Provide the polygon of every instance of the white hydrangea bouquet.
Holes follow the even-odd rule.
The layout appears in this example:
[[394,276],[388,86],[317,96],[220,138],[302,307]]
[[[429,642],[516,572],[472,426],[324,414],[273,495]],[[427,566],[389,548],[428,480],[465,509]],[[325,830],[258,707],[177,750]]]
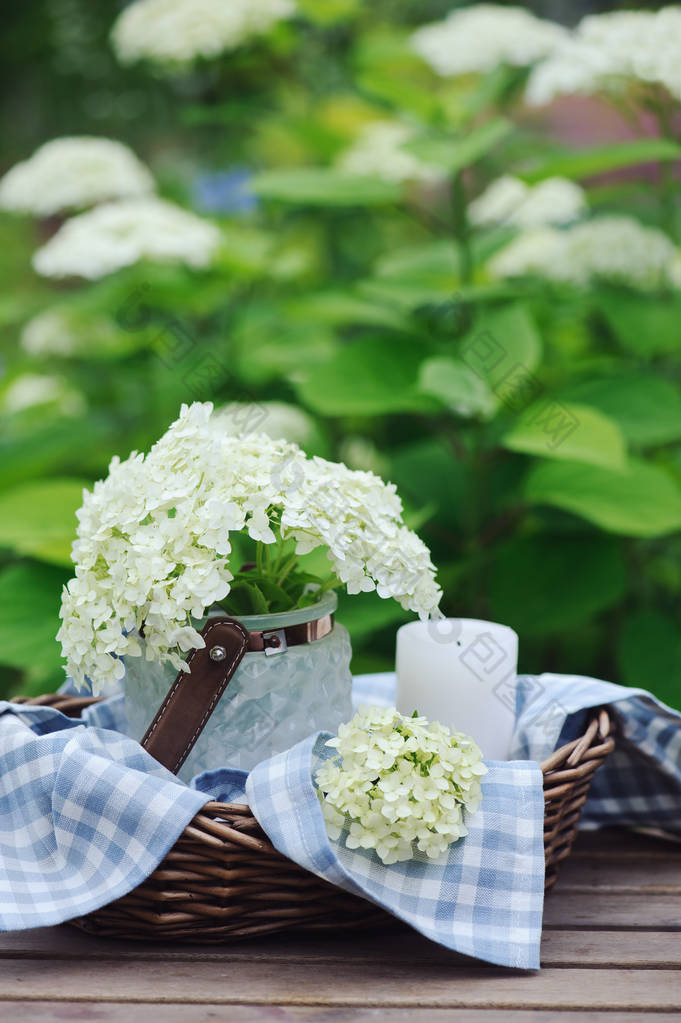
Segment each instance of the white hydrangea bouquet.
[[337,755],[323,764],[316,773],[315,779],[329,838],[337,841],[344,832],[347,848],[374,850],[385,865],[412,858],[416,849],[432,859],[442,856],[450,845],[467,835],[463,812],[475,813],[481,800],[481,777],[487,772],[480,749],[470,738],[418,716],[405,717],[392,708],[361,707],[351,722],[340,726],[337,736],[325,744],[337,750]]
[[[208,402],[182,406],[180,416],[146,455],[134,452],[127,460],[112,459],[108,477],[85,494],[72,555],[77,571],[63,592],[59,634],[68,672],[78,686],[97,692],[126,674],[122,659],[139,657],[187,671],[186,654],[205,645],[196,623],[215,605],[231,616],[284,612],[314,603],[328,590],[344,585],[349,593],[374,590],[426,618],[437,607],[441,596],[427,546],[402,522],[402,506],[395,489],[370,472],[349,470],[345,465],[307,456],[296,445],[261,435],[232,436]],[[322,545],[328,549],[329,571],[326,577],[310,575],[300,564],[300,557]],[[254,545],[253,564],[246,569],[230,561],[233,533],[245,534]]]

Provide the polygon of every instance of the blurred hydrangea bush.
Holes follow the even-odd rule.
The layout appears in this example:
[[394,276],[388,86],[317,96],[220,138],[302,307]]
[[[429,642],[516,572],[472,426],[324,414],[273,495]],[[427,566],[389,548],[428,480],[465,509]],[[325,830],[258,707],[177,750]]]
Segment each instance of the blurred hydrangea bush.
[[[83,489],[104,474],[113,454],[147,449],[187,401],[214,401],[227,433],[281,437],[315,454],[379,473],[399,486],[407,524],[422,534],[439,566],[446,613],[501,620],[520,631],[522,669],[584,672],[648,687],[680,706],[681,460],[679,199],[681,6],[587,16],[573,30],[538,17],[529,8],[478,4],[447,12],[440,3],[289,0],[135,0],[126,6],[46,0],[28,17],[15,54],[6,39],[5,70],[22,104],[40,73],[50,118],[11,117],[12,142],[0,181],[0,263],[7,285],[0,303],[0,685],[5,692],[47,690],[62,679],[56,630],[61,587],[72,573],[70,554]],[[391,666],[395,628],[407,613],[395,602],[362,592],[339,611],[353,635],[356,671]],[[50,56],[37,68],[26,56],[37,33]]]

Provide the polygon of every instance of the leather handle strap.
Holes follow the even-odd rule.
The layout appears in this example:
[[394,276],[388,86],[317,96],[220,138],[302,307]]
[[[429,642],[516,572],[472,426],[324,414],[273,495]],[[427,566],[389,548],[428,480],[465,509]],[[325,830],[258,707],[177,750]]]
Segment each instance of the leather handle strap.
[[249,633],[241,623],[233,619],[225,617],[210,620],[202,631],[206,648],[192,651],[187,660],[190,671],[179,673],[140,743],[155,759],[175,775],[181,768],[234,674],[249,645]]

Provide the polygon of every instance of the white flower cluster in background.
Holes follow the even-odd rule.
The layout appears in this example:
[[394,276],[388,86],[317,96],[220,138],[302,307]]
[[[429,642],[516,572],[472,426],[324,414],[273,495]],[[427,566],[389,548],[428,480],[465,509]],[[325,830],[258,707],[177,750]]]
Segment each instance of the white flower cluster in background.
[[437,607],[440,597],[428,548],[401,522],[402,506],[393,486],[375,476],[317,458],[307,459],[297,446],[260,435],[230,436],[213,417],[210,403],[183,406],[179,417],[146,456],[135,452],[126,460],[112,459],[107,479],[97,482],[92,493],[85,492],[73,554],[76,573],[63,594],[59,635],[69,674],[80,687],[89,679],[95,692],[125,673],[120,657],[141,655],[137,632],[144,622],[146,657],[161,663],[169,661],[179,670],[186,667],[181,654],[205,644],[192,622],[228,594],[233,576],[229,563],[231,531],[246,531],[253,540],[275,543],[276,517],[280,518],[282,535],[296,539],[299,554],[325,544],[335,571],[350,593],[375,590],[383,597],[391,597],[425,617]]
[[504,225],[523,228],[528,228],[551,224],[565,224],[575,220],[586,211],[586,203],[584,191],[579,185],[567,179],[557,177],[547,179],[533,186],[528,185],[520,179],[506,174],[490,184],[482,194],[469,205],[468,214],[472,223],[478,226]]
[[[125,342],[130,343],[129,335],[123,333],[114,320],[103,314],[63,304],[49,308],[34,316],[23,328],[19,345],[28,355],[64,358],[86,353],[90,356],[95,352],[102,353],[125,350]],[[125,340],[122,346],[121,337]]]
[[452,76],[473,72],[487,72],[502,64],[522,67],[531,65],[553,52],[567,35],[567,30],[552,22],[539,19],[523,7],[503,6],[495,4],[480,3],[472,6],[454,10],[442,21],[423,26],[411,35],[411,43],[414,50],[441,76]]
[[533,70],[527,85],[526,98],[533,105],[545,104],[561,94],[592,94],[602,91],[619,91],[634,81],[663,85],[676,99],[681,98],[681,5],[664,7],[658,11],[617,11],[585,17],[574,31],[548,59]]
[[84,397],[67,383],[63,377],[44,374],[25,373],[13,379],[0,396],[0,411],[10,415],[35,407],[53,404],[61,414],[77,416],[85,411],[86,403]]
[[316,435],[316,423],[303,409],[288,403],[271,401],[245,403],[233,402],[216,409],[214,416],[215,423],[227,433],[236,436],[252,433],[264,434],[274,440],[283,439],[305,447]]
[[392,708],[361,707],[351,722],[340,726],[337,738],[328,741],[327,746],[337,749],[337,756],[325,762],[314,775],[329,837],[337,841],[345,831],[345,844],[347,848],[374,850],[385,865],[413,858],[416,849],[431,858],[441,857],[450,845],[468,833],[464,821],[464,812],[475,813],[481,800],[481,778],[487,771],[479,748],[469,737],[449,730],[437,723],[429,725],[424,717],[405,717]]
[[0,181],[0,208],[46,216],[66,210],[87,207],[106,200],[144,195],[154,191],[154,181],[149,171],[128,147],[117,141],[105,138],[87,137],[61,137],[45,143],[28,160],[18,163],[8,171]]
[[411,180],[415,181],[434,182],[445,179],[446,173],[442,167],[428,164],[401,147],[413,139],[415,133],[413,128],[397,121],[381,121],[368,122],[362,129],[356,141],[339,157],[338,168],[356,175],[378,176],[389,181],[401,183]]
[[490,260],[489,269],[493,276],[502,278],[533,274],[552,280],[584,286],[601,279],[643,290],[681,287],[681,257],[677,248],[661,231],[643,225],[635,219],[624,216],[604,215],[562,230],[546,227],[524,232]]
[[97,279],[145,258],[159,262],[180,262],[192,267],[204,267],[210,263],[221,241],[221,232],[215,225],[165,200],[151,197],[106,203],[65,222],[51,239],[34,254],[33,265],[37,272],[46,277],[78,276],[89,279]]
[[137,0],[124,8],[115,23],[112,32],[112,41],[119,60],[125,64],[144,58],[160,62],[187,62],[199,57],[212,58],[225,51],[233,50],[259,34],[265,33],[278,21],[295,13],[295,3],[291,0]]

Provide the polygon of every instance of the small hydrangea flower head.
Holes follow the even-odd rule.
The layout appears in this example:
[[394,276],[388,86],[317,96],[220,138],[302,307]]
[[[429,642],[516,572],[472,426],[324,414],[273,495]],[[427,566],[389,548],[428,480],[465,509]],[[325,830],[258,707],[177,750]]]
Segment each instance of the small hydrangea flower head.
[[480,749],[469,737],[417,716],[407,717],[390,708],[363,706],[349,723],[340,726],[337,736],[326,743],[337,752],[319,768],[314,777],[329,837],[334,840],[344,839],[347,848],[373,850],[385,865],[412,858],[418,852],[435,859],[442,857],[451,845],[467,834],[463,816],[476,812],[481,799],[481,779],[487,771]]
[[453,76],[476,72],[487,72],[502,64],[521,67],[530,66],[554,51],[567,35],[567,31],[555,23],[537,18],[523,7],[483,3],[454,10],[442,21],[423,26],[411,36],[412,48],[441,76]]
[[637,82],[663,86],[676,99],[681,98],[681,62],[678,57],[681,44],[681,6],[674,5],[655,11],[616,11],[586,16],[549,56],[533,70],[527,84],[526,99],[532,105],[543,105],[560,95],[571,94],[592,95],[603,92],[613,94],[621,93]]
[[277,22],[292,15],[295,11],[294,0],[137,0],[124,8],[115,23],[112,32],[113,47],[120,61],[126,64],[143,58],[160,63],[178,64],[190,62],[198,58],[213,58],[226,51],[234,50],[257,36],[267,32]]
[[128,147],[116,140],[93,137],[61,137],[45,143],[27,160],[13,166],[0,181],[0,207],[9,210],[47,216],[65,211],[85,208],[108,200],[146,195],[154,191],[154,181],[149,171]]
[[681,257],[677,248],[669,238],[658,229],[646,226],[633,218],[620,215],[603,215],[571,226],[563,230],[551,227],[535,228],[522,233],[494,256],[489,264],[490,273],[497,279],[531,274],[580,287],[588,286],[599,279],[645,291],[681,288]]
[[36,271],[43,276],[56,278],[78,276],[91,280],[100,278],[143,259],[161,263],[182,263],[194,268],[206,267],[211,261],[221,242],[221,232],[217,226],[170,202],[153,197],[146,197],[107,203],[67,220],[49,241],[34,253],[33,264]]

